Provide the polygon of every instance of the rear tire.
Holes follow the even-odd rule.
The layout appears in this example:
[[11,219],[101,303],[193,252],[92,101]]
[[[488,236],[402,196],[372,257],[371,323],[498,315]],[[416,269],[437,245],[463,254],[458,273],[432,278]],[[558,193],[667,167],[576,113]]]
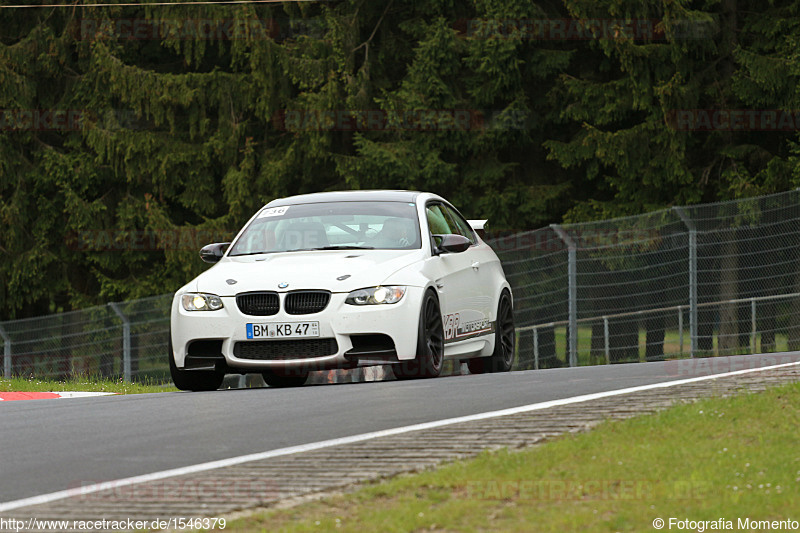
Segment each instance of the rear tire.
[[513,364],[515,349],[515,334],[513,312],[510,295],[507,291],[503,291],[498,306],[495,336],[495,346],[493,354],[487,357],[470,359],[466,361],[471,374],[478,374],[510,371]]
[[393,371],[397,379],[431,378],[439,376],[442,370],[444,358],[444,335],[442,319],[438,299],[432,291],[427,291],[422,303],[418,328],[418,341],[415,359],[392,365]]
[[308,372],[301,372],[293,373],[293,375],[287,375],[287,372],[275,370],[266,370],[261,373],[265,382],[269,387],[278,388],[286,388],[303,386],[307,381],[309,374]]
[[169,362],[171,378],[176,388],[186,391],[211,391],[219,389],[224,379],[224,373],[217,371],[188,371],[177,368],[175,363],[172,343],[170,338],[169,345]]

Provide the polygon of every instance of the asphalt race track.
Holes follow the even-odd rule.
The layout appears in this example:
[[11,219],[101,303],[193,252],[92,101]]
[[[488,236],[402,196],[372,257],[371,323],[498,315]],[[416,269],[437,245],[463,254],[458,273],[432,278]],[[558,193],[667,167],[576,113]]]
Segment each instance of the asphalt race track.
[[297,389],[248,389],[195,393],[186,392],[70,399],[0,402],[0,503],[7,502],[104,481],[109,481],[232,457],[393,428],[599,392],[800,361],[800,352],[520,372],[399,382],[394,381],[310,386]]

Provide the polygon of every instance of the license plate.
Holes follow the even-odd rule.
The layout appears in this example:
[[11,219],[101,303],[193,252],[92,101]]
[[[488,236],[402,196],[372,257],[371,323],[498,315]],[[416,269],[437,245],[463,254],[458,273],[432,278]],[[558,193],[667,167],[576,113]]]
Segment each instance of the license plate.
[[297,322],[275,323],[246,323],[246,329],[247,339],[276,338],[290,338],[319,337],[319,322]]

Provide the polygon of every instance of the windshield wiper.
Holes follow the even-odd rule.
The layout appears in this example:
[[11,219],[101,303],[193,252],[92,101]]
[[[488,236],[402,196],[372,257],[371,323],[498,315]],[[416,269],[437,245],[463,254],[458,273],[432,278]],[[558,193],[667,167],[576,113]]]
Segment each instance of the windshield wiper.
[[374,249],[374,247],[367,246],[347,245],[332,245],[334,246],[329,246],[310,248],[299,248],[284,250],[261,251],[235,254],[230,254],[231,257],[256,255],[263,254],[268,254],[288,252],[314,251],[325,250],[342,250],[363,249],[367,250],[370,249]]
[[314,248],[311,250],[342,250],[363,249],[374,249],[374,247],[369,246],[347,245],[335,245],[331,246],[327,246]]
[[228,255],[231,257],[249,256],[254,255],[264,254],[275,253],[272,251],[260,251],[256,252],[252,252],[231,254]]

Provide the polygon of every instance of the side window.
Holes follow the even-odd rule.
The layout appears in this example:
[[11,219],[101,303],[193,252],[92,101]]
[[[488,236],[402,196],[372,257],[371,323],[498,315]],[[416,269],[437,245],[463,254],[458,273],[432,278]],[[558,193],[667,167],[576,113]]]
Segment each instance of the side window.
[[443,206],[443,209],[451,222],[450,224],[454,231],[453,232],[468,238],[472,244],[477,244],[477,239],[474,231],[466,220],[455,210],[447,206]]
[[438,204],[428,205],[426,212],[429,229],[431,234],[449,234],[454,233],[454,228],[450,228],[450,223],[447,218],[442,206]]

